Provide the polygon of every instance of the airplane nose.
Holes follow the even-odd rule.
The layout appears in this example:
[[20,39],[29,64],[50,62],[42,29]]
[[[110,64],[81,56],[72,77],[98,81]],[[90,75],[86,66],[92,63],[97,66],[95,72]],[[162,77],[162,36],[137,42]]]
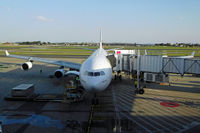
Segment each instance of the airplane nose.
[[96,82],[91,82],[90,85],[91,88],[96,89],[98,87],[98,83]]
[[101,88],[99,88],[100,84],[99,86],[99,81],[96,81],[90,80],[88,83],[90,87],[89,87],[91,91],[97,91]]
[[87,80],[81,80],[83,79],[80,80],[82,85],[83,85],[84,89],[89,92],[99,92],[104,90],[107,86],[105,83],[106,80],[105,79],[101,79],[97,78],[99,79],[92,77],[91,78],[87,78]]

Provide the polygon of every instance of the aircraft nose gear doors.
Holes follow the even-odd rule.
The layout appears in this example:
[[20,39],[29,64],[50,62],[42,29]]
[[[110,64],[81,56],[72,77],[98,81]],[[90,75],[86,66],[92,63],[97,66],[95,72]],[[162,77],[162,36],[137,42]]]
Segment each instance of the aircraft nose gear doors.
[[96,95],[96,93],[94,93],[94,97],[92,99],[92,105],[98,105],[99,103],[99,101]]

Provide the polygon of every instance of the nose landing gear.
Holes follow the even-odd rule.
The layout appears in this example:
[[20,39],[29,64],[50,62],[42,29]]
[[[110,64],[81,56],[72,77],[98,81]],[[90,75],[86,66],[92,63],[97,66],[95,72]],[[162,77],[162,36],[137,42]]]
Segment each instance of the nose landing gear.
[[92,99],[92,104],[94,105],[98,105],[99,104],[99,100],[96,96],[96,93],[94,93],[94,97]]

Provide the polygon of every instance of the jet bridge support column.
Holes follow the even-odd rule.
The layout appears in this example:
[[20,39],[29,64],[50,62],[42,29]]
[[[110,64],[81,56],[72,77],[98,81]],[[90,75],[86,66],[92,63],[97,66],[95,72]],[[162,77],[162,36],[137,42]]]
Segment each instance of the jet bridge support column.
[[139,89],[140,87],[140,83],[139,85],[140,81],[139,83],[140,78],[139,80],[140,74],[140,50],[138,50],[137,55],[137,88],[135,89]]
[[140,79],[141,81],[140,76],[140,67],[141,69],[140,64],[140,50],[138,50],[137,55],[137,87],[135,93],[144,94],[144,90],[142,87],[141,89],[140,82],[141,84]]

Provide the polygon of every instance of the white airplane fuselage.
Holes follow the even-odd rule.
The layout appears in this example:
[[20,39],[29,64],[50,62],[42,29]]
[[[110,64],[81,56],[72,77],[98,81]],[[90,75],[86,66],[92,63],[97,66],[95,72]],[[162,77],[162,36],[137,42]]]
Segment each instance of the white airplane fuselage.
[[84,88],[86,91],[93,92],[97,92],[102,91],[106,89],[110,83],[112,79],[112,68],[110,62],[107,58],[107,53],[103,48],[99,48],[86,60],[84,62],[81,66],[79,75],[81,84]]

